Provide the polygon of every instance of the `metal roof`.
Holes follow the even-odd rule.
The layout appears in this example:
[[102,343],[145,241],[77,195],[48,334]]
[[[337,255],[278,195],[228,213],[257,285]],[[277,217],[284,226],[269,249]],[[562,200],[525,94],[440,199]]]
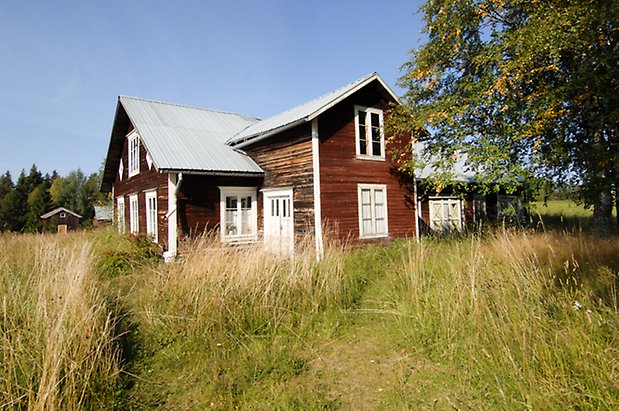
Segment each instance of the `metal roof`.
[[240,147],[257,141],[267,137],[275,133],[304,122],[310,121],[319,115],[375,80],[379,82],[387,92],[395,101],[399,101],[398,97],[393,92],[380,77],[376,72],[374,72],[344,86],[298,106],[251,125],[238,133],[228,141],[228,143]]
[[95,205],[94,208],[94,214],[95,218],[99,221],[112,221],[113,219],[113,206],[99,206]]
[[[469,169],[466,164],[468,158],[465,152],[458,156],[451,171],[454,181],[471,182],[476,181],[474,172]],[[419,179],[426,179],[431,177],[436,173],[445,171],[444,169],[436,168],[429,164],[427,164],[421,169],[415,170],[416,177]],[[425,148],[425,144],[422,142],[416,142],[413,147],[414,152],[423,159]],[[435,158],[430,159],[435,161]]]
[[70,210],[63,207],[59,207],[45,214],[40,216],[41,219],[46,219],[52,216],[61,212],[64,212],[69,213],[80,219],[82,218],[82,216]]
[[119,101],[140,137],[158,170],[165,171],[204,172],[242,174],[262,174],[263,170],[249,157],[227,145],[226,141],[240,131],[259,121],[255,118],[238,114],[191,107],[125,96],[120,96]]

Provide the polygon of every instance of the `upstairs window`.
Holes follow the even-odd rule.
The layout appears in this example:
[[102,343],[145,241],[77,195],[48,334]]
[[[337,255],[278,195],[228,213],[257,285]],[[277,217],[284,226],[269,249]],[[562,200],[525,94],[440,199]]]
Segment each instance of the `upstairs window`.
[[130,177],[135,175],[139,173],[139,166],[140,160],[139,156],[140,150],[139,139],[139,135],[134,131],[128,135],[128,176]]
[[384,160],[385,156],[383,124],[383,113],[380,109],[355,106],[356,152],[358,158]]
[[257,189],[253,187],[220,187],[221,195],[220,199],[221,239],[224,242],[244,242],[257,240],[257,208],[256,195]]

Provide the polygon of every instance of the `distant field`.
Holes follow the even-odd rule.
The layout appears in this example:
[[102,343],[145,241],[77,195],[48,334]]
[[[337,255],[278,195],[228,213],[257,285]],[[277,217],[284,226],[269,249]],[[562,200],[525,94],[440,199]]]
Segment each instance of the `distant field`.
[[332,243],[319,263],[311,250],[299,250],[293,260],[267,254],[259,246],[238,248],[222,246],[217,236],[203,238],[183,248],[194,250],[177,263],[162,264],[148,240],[121,238],[110,229],[61,235],[0,234],[0,343],[0,409],[330,409],[619,409],[619,289],[619,240],[598,239],[584,233],[505,231],[458,238],[399,240],[388,246],[370,246],[349,250]]
[[546,215],[570,217],[591,217],[593,213],[591,209],[585,209],[583,205],[577,204],[571,200],[551,200],[545,203],[543,201],[531,203],[533,212],[538,212],[542,215]]

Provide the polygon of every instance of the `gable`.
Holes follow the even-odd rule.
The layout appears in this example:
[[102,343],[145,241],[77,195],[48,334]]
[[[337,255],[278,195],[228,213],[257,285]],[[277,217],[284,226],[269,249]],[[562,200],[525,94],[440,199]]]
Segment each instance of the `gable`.
[[247,145],[252,144],[278,133],[289,129],[303,123],[310,122],[325,112],[347,99],[369,88],[375,89],[377,93],[383,95],[386,100],[399,103],[399,99],[393,92],[384,82],[377,73],[373,73],[310,101],[256,123],[244,129],[238,133],[228,141],[229,144],[238,147],[243,147]]

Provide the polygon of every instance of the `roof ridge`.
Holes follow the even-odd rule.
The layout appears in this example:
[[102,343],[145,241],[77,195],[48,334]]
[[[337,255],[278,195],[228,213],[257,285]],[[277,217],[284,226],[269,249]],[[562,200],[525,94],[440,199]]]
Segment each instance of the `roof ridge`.
[[[288,109],[265,118],[252,125],[250,125],[238,132],[227,141],[227,144],[234,144],[244,140],[239,137],[247,130],[253,127],[256,127],[265,122],[276,117],[281,116],[299,109],[332,95],[335,96],[323,105],[327,105],[334,100],[336,100],[342,91],[350,88],[355,85],[361,84],[373,78],[380,78],[380,75],[375,71],[374,71],[366,75],[337,88],[322,94],[314,98],[294,106]],[[251,136],[246,141],[253,139]],[[308,116],[313,114],[311,112]]]
[[324,93],[316,97],[296,105],[286,110],[277,113],[264,119],[265,120],[291,111],[310,104],[327,96],[331,94],[336,94],[340,91],[347,88],[356,83],[361,83],[374,76],[378,74],[375,70],[374,72],[350,82],[342,86],[332,90]]
[[168,102],[164,101],[146,98],[124,95],[119,95],[118,97],[119,99],[123,98],[141,101],[145,102],[154,103],[165,105],[198,110],[222,114],[227,114],[239,116],[251,119],[260,120],[260,118],[254,116],[222,110],[201,107],[185,104]]

